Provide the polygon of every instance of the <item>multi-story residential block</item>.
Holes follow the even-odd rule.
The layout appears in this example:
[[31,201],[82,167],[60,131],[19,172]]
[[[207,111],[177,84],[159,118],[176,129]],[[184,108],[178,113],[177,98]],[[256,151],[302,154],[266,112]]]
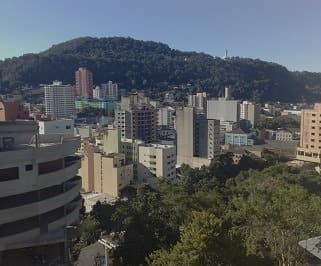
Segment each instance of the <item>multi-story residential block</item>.
[[103,97],[107,97],[105,98],[117,100],[118,98],[118,84],[116,83],[111,82],[113,81],[108,81],[108,83],[101,84],[102,96]]
[[29,111],[25,108],[24,108],[23,104],[16,102],[5,102],[0,100],[0,121],[13,121],[19,119],[28,119],[29,117]]
[[237,129],[230,132],[225,133],[225,143],[226,145],[243,146],[252,146],[254,143],[253,139],[251,138],[252,134],[245,133],[244,131],[240,129]]
[[159,108],[157,112],[158,116],[158,121],[157,125],[159,126],[163,126],[171,128],[175,127],[174,126],[174,117],[175,109],[171,107],[167,106],[165,107],[163,107]]
[[60,120],[56,120],[42,121],[38,121],[39,129],[39,134],[42,135],[74,135],[74,120],[72,119],[64,119]]
[[208,99],[206,91],[201,93],[197,93],[193,95],[188,95],[188,106],[191,107],[195,107],[197,111],[205,113],[207,109],[207,101]]
[[80,96],[86,98],[91,98],[93,94],[93,75],[90,71],[83,67],[80,67],[75,73],[76,88],[76,92],[77,96]]
[[252,127],[254,127],[256,124],[259,118],[260,110],[260,106],[257,104],[247,101],[243,101],[240,105],[240,119],[244,119],[250,121]]
[[86,191],[94,192],[103,193],[107,194],[113,197],[119,197],[121,190],[128,185],[133,181],[133,163],[127,163],[125,159],[125,155],[120,153],[111,153],[107,154],[100,151],[93,144],[87,143],[84,148],[84,154],[82,160],[81,168],[78,173],[82,176],[82,188]]
[[313,109],[306,109],[302,110],[301,117],[301,126],[300,143],[297,149],[297,154],[296,159],[300,160],[312,162],[319,163],[321,162],[321,103],[316,103]]
[[75,137],[54,139],[52,135],[48,141],[45,136],[39,136],[37,132],[37,124],[32,121],[18,121],[13,123],[5,122],[0,122],[0,239],[0,256],[7,257],[6,252],[12,250],[29,248],[42,247],[45,254],[50,252],[52,245],[62,245],[65,241],[65,227],[78,222],[81,201],[79,191],[81,187],[81,181],[77,173],[80,166],[80,158],[74,154],[80,148],[80,139]]
[[148,98],[140,94],[133,94],[127,97],[122,96],[121,103],[117,107],[115,111],[115,126],[121,129],[122,137],[133,139],[138,139],[143,141],[147,143],[155,141],[157,137],[157,109],[150,105]]
[[206,119],[205,114],[200,114],[192,107],[184,107],[184,108],[176,110],[176,116],[175,123],[177,134],[177,161],[179,165],[183,164],[188,164],[192,167],[199,167],[203,165],[209,165],[214,157],[220,154],[220,125],[218,120],[212,119]]
[[64,85],[59,81],[54,81],[52,85],[47,85],[44,87],[45,99],[45,103],[46,115],[50,115],[51,117],[56,119],[65,118],[75,118],[75,102],[74,87],[70,85]]
[[172,180],[176,178],[176,150],[175,146],[170,145],[151,144],[139,146],[139,153],[138,174],[138,178],[143,181],[147,182],[148,178],[156,177],[161,179],[165,179]]

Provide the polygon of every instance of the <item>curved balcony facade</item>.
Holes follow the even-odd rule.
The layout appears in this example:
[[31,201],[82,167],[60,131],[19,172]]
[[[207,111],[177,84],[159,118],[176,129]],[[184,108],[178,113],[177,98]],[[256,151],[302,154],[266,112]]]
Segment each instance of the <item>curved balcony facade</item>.
[[80,164],[80,158],[74,155],[80,145],[80,140],[77,138],[64,139],[57,143],[43,143],[39,146],[26,144],[20,145],[14,149],[6,150],[0,150],[0,251],[6,250],[59,242],[63,241],[63,234],[65,226],[75,223],[78,219],[81,202],[79,192],[81,185],[81,181],[77,174]]

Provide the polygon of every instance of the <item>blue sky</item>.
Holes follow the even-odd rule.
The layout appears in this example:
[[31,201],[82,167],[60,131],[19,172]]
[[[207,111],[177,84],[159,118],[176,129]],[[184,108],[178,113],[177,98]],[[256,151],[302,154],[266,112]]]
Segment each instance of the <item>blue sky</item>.
[[258,58],[279,63],[287,67],[291,70],[304,70],[321,72],[321,0],[165,0],[68,0],[0,0],[0,59],[21,55],[25,53],[42,51],[57,43],[81,36],[129,36],[137,39],[157,41],[167,43],[173,48],[190,51],[201,51],[216,56],[222,56],[226,47],[229,51],[230,55],[244,57]]

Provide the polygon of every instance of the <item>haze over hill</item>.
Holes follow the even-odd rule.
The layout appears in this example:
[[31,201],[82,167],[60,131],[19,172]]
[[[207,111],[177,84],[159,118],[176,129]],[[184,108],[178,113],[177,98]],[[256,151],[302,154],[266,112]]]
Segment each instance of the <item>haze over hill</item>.
[[213,96],[218,95],[225,86],[231,86],[233,90],[233,96],[240,99],[254,99],[260,101],[278,100],[283,101],[299,101],[303,99],[320,99],[321,73],[299,72],[291,72],[279,64],[254,59],[233,57],[225,60],[204,53],[186,52],[172,49],[166,44],[149,41],[142,41],[129,38],[118,37],[102,38],[82,37],[59,44],[53,46],[47,50],[38,54],[29,54],[0,61],[0,83],[2,89],[20,87],[26,84],[31,85],[37,85],[43,83],[50,83],[54,80],[61,80],[67,83],[74,83],[74,71],[81,66],[85,66],[93,72],[95,85],[109,80],[113,80],[119,83],[123,89],[141,89],[152,90],[158,87],[165,89],[164,84],[171,86],[190,83],[198,90],[204,90],[210,92]]

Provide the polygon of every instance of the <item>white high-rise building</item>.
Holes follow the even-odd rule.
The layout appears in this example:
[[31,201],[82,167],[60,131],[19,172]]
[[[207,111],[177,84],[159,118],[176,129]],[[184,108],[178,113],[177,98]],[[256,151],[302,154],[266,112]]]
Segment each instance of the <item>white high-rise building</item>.
[[104,97],[104,94],[102,89],[98,86],[97,85],[93,91],[93,98],[96,99],[100,99]]
[[63,85],[61,81],[54,81],[52,85],[47,85],[44,87],[45,101],[46,114],[51,116],[53,118],[74,118],[76,113],[75,110],[75,90],[73,86],[69,85]]
[[243,101],[241,105],[240,103],[240,119],[244,119],[250,121],[252,127],[254,127],[257,121],[258,121],[260,110],[260,106],[257,104],[247,101]]

